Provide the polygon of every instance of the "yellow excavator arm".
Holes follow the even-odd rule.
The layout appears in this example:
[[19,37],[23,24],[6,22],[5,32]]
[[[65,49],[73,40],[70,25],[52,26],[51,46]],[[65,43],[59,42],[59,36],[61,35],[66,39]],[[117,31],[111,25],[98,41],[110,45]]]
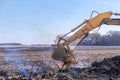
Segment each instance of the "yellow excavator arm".
[[86,21],[86,22],[83,27],[74,34],[68,38],[64,44],[68,44],[73,41],[86,34],[92,30],[96,28],[101,25],[102,21],[107,18],[110,18],[112,14],[111,10],[110,12],[108,12],[102,13],[93,18],[89,19],[91,20]]
[[[109,18],[113,15],[120,15],[119,13],[112,13],[112,11],[107,12],[101,13],[94,17],[90,19],[85,21],[73,29],[71,31],[60,38],[59,38],[58,42],[55,46],[53,50],[52,58],[56,60],[58,60],[64,62],[64,65],[71,66],[69,65],[74,64],[78,62],[76,61],[71,49],[69,48],[69,44],[73,41],[79,38],[80,37],[85,36],[86,38],[86,36],[89,32],[103,24],[110,25],[120,25],[120,19],[111,19]],[[71,33],[72,31],[73,33],[73,35],[72,35],[67,38],[65,38],[67,35]]]

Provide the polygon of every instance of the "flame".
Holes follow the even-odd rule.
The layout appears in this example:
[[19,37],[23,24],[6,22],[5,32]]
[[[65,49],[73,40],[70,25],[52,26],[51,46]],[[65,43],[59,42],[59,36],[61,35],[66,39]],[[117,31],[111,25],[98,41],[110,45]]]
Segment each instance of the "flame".
[[62,69],[64,64],[64,63],[60,61],[55,61],[56,64],[59,69]]

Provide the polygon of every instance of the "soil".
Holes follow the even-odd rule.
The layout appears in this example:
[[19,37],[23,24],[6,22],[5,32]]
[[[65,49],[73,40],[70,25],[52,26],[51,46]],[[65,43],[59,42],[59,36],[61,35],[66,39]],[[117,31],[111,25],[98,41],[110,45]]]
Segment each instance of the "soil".
[[10,76],[9,76],[7,71],[3,70],[5,71],[0,71],[0,80],[5,80],[3,79],[8,80],[120,80],[120,56],[116,56],[111,58],[106,58],[103,60],[99,62],[94,62],[91,67],[83,68],[72,68],[68,70],[69,69],[57,70],[56,70],[52,68],[47,66],[47,68],[44,63],[44,69],[42,68],[40,68],[36,71],[31,71],[27,69],[24,71],[26,71],[26,75],[24,72],[14,72],[14,75]]

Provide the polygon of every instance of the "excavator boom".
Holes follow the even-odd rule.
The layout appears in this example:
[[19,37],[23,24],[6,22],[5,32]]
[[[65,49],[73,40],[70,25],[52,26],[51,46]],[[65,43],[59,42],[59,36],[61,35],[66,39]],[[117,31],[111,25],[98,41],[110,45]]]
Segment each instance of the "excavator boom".
[[102,23],[102,24],[111,25],[120,25],[120,19],[104,19]]
[[68,38],[64,44],[68,44],[82,36],[86,34],[92,30],[96,28],[101,25],[103,20],[106,19],[110,18],[112,14],[111,10],[110,12],[108,12],[102,13],[93,18],[89,19],[91,20],[86,21],[86,22],[82,28],[78,30],[78,31]]

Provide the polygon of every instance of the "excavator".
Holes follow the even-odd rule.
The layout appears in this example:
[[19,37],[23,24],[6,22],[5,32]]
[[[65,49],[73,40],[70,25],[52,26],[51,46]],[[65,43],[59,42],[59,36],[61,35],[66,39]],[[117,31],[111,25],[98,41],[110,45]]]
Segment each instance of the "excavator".
[[81,37],[83,38],[77,43],[77,45],[81,45],[79,44],[88,36],[89,32],[100,26],[104,24],[109,25],[120,25],[120,19],[116,18],[111,18],[112,15],[119,16],[120,16],[120,13],[114,13],[111,11],[107,11],[109,12],[98,13],[98,15],[83,22],[69,32],[58,39],[57,43],[54,46],[52,56],[53,59],[59,61],[63,62],[62,69],[65,65],[67,69],[68,68],[73,64],[77,64],[78,63],[74,56],[73,51],[70,47],[70,43]]

